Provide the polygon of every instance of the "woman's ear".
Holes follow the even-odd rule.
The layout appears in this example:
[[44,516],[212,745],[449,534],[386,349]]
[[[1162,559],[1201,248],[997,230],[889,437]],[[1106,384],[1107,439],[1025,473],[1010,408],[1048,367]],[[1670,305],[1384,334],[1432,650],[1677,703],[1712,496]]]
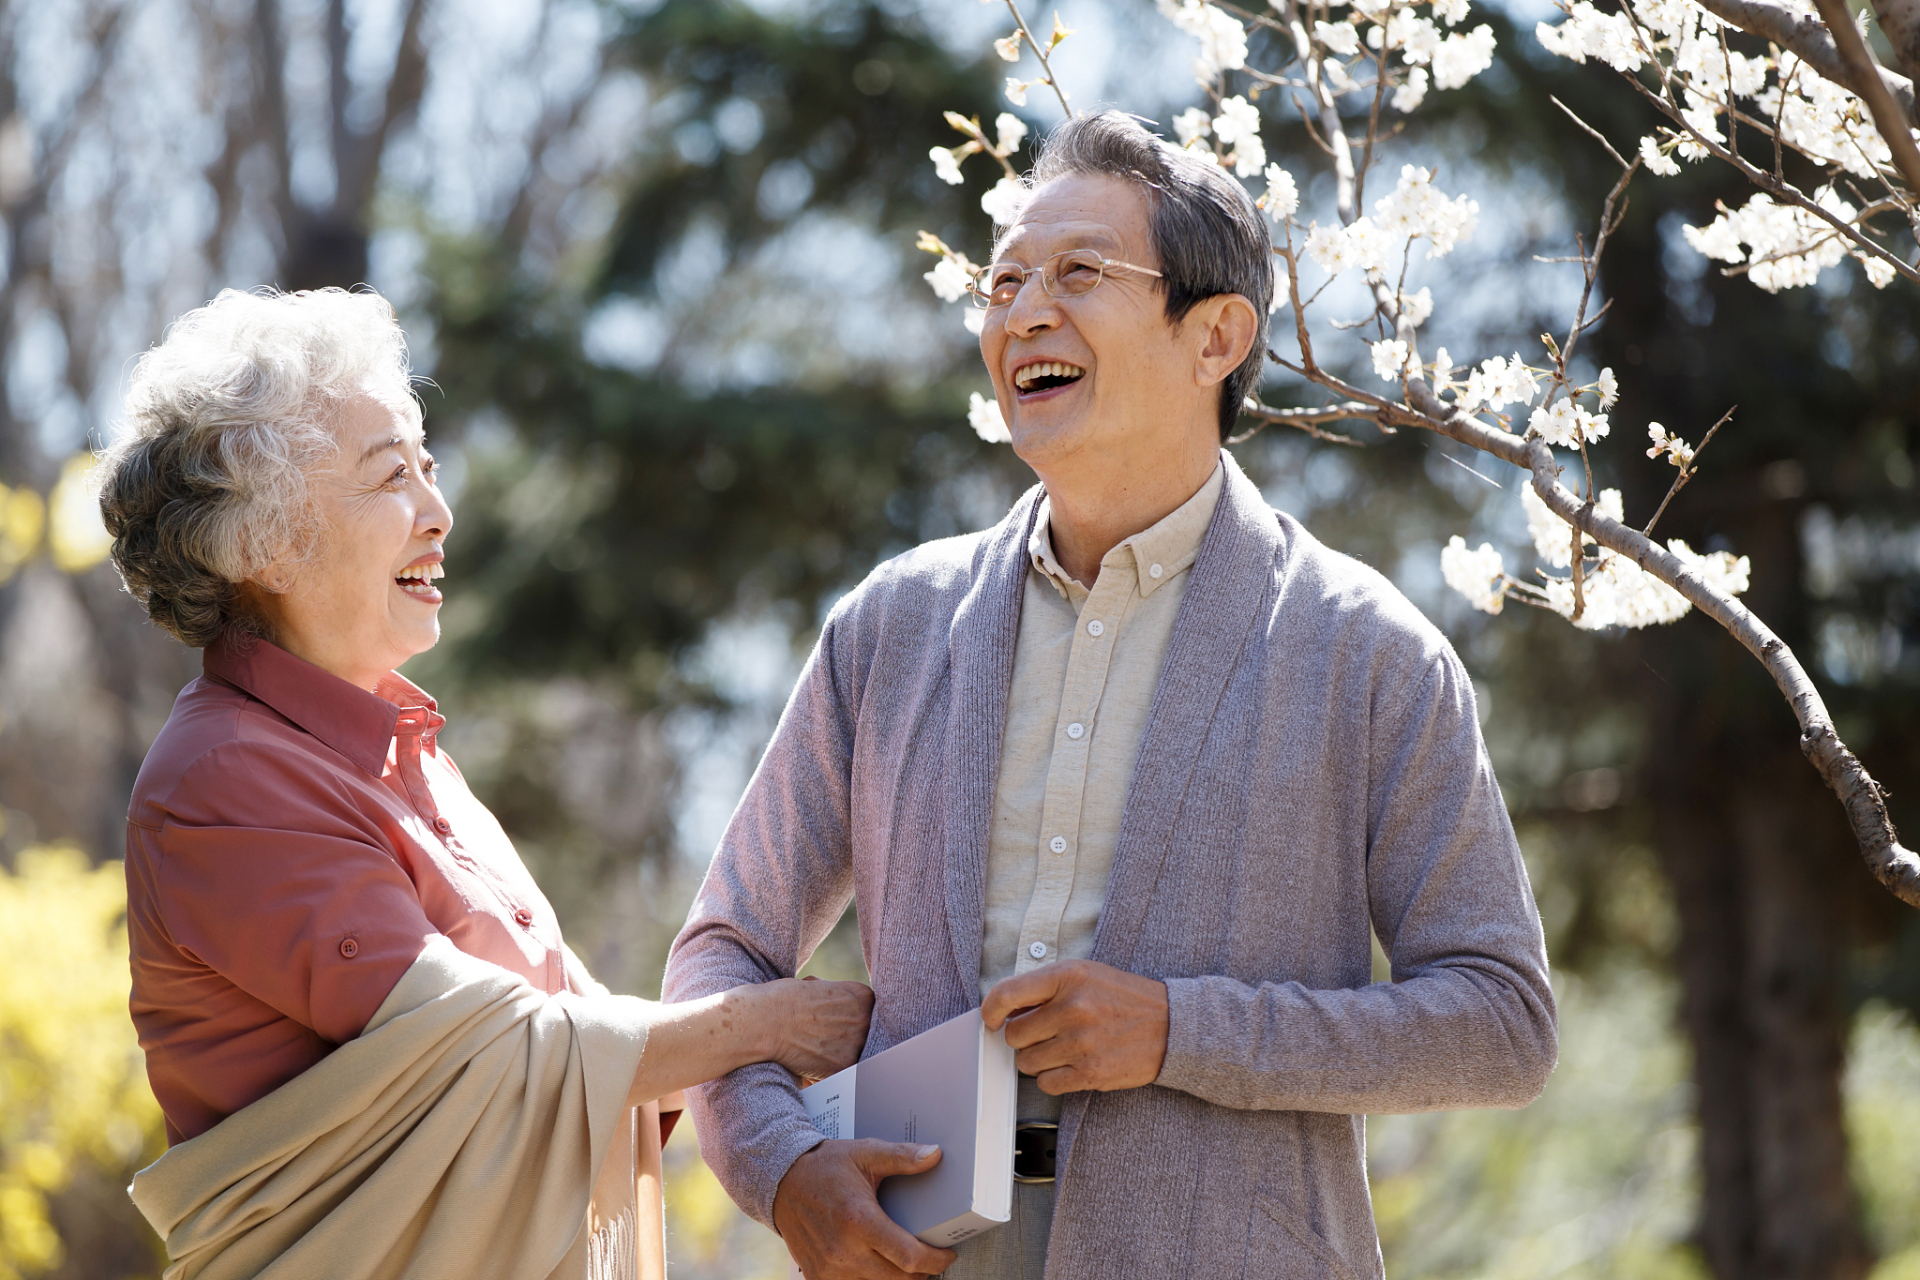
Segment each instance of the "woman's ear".
[[1195,371],[1198,386],[1212,387],[1227,379],[1246,360],[1252,349],[1259,326],[1255,310],[1248,299],[1238,294],[1222,294],[1210,298],[1197,305],[1188,318],[1202,340],[1196,356]]

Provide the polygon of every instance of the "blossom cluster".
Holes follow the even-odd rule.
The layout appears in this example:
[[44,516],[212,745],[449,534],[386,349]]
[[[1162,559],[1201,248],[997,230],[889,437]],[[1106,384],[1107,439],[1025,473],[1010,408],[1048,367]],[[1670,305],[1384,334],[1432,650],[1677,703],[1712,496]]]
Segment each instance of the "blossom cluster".
[[[1605,12],[1586,0],[1563,1],[1564,21],[1538,24],[1536,36],[1547,51],[1583,63],[1592,58],[1630,76],[1651,65],[1669,82],[1684,128],[1665,127],[1640,139],[1637,154],[1648,172],[1668,177],[1680,172],[1680,160],[1696,161],[1713,154],[1708,143],[1732,149],[1722,122],[1738,110],[1749,125],[1764,121],[1762,133],[1777,130],[1778,142],[1825,166],[1871,181],[1891,176],[1891,152],[1860,99],[1790,53],[1774,48],[1768,56],[1747,56],[1727,45],[1725,23],[1688,0],[1633,0],[1620,12]],[[1734,264],[1746,263],[1753,283],[1769,291],[1812,285],[1820,273],[1853,255],[1875,287],[1884,287],[1896,274],[1890,263],[1853,245],[1829,223],[1802,208],[1776,203],[1763,193],[1737,213],[1724,213],[1709,226],[1687,228],[1687,242],[1707,256]],[[1819,191],[1814,200],[1845,223],[1861,226],[1864,213],[1841,199],[1830,184]],[[1812,5],[1795,5],[1805,16],[1814,17]]]
[[[1832,224],[1797,206],[1778,204],[1765,192],[1755,194],[1738,210],[1722,210],[1706,227],[1685,226],[1683,233],[1688,244],[1707,257],[1734,264],[1748,263],[1747,274],[1755,285],[1770,292],[1813,285],[1821,269],[1837,266],[1851,250]],[[1856,219],[1856,209],[1829,185],[1819,189],[1814,201],[1846,223]],[[1895,276],[1894,268],[1880,258],[1854,252],[1873,287],[1884,288]]]
[[1346,225],[1310,225],[1305,247],[1306,256],[1331,275],[1353,268],[1385,272],[1392,267],[1411,238],[1425,240],[1429,259],[1447,255],[1461,242],[1470,239],[1477,225],[1479,204],[1465,195],[1448,199],[1433,186],[1431,170],[1409,164],[1404,166],[1396,189],[1375,203],[1373,216],[1361,216]]
[[[1682,594],[1627,558],[1582,540],[1582,575],[1577,600],[1572,576],[1541,574],[1541,586],[1533,587],[1509,576],[1499,550],[1486,543],[1470,551],[1461,537],[1455,535],[1440,556],[1444,581],[1478,610],[1498,614],[1509,591],[1518,590],[1586,630],[1636,628],[1672,622],[1685,615],[1692,606]],[[1521,501],[1537,556],[1548,566],[1562,570],[1572,568],[1573,528],[1554,514],[1530,483],[1521,487]],[[1750,584],[1749,558],[1725,552],[1697,553],[1680,538],[1668,541],[1666,550],[1710,587],[1728,596],[1743,593]],[[1605,489],[1594,500],[1595,511],[1611,520],[1624,523],[1623,500],[1619,489]]]

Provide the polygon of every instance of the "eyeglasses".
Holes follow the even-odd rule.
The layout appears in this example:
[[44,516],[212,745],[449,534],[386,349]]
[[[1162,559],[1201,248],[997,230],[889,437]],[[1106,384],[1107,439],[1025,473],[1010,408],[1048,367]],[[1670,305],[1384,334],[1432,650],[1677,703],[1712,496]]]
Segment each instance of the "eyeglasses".
[[1103,257],[1093,250],[1065,250],[1051,256],[1036,267],[1024,268],[1012,262],[997,263],[982,269],[973,276],[968,288],[975,306],[984,309],[1011,305],[1030,276],[1039,273],[1044,290],[1056,298],[1075,297],[1089,293],[1100,285],[1109,270],[1124,270],[1162,279],[1162,272],[1129,263]]

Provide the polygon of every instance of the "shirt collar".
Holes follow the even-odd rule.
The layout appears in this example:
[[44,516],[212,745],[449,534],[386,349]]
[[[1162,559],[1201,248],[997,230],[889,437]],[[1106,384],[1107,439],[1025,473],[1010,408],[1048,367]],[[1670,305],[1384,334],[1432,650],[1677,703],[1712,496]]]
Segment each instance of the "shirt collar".
[[[1207,532],[1224,484],[1224,468],[1218,463],[1209,478],[1191,498],[1155,524],[1115,545],[1102,559],[1101,572],[1115,571],[1133,574],[1141,598],[1148,597],[1192,566]],[[1028,549],[1033,567],[1078,609],[1089,592],[1059,564],[1052,547],[1050,528],[1050,500],[1043,495]]]
[[394,672],[381,678],[378,695],[357,687],[263,639],[243,636],[230,629],[203,651],[204,674],[237,688],[266,705],[376,778],[381,776],[402,715],[411,711],[420,728],[437,727],[437,703],[422,690]]

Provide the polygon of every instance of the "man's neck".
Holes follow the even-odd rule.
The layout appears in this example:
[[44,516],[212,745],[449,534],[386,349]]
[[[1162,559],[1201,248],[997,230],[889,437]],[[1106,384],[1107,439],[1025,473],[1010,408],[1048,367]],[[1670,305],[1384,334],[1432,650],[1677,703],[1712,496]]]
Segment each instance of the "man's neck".
[[1205,484],[1219,463],[1217,450],[1181,450],[1177,456],[1160,460],[1156,466],[1132,467],[1092,476],[1068,468],[1057,474],[1041,473],[1050,504],[1050,533],[1054,554],[1063,570],[1089,589],[1095,584],[1103,557],[1123,540],[1153,526],[1193,497]]

